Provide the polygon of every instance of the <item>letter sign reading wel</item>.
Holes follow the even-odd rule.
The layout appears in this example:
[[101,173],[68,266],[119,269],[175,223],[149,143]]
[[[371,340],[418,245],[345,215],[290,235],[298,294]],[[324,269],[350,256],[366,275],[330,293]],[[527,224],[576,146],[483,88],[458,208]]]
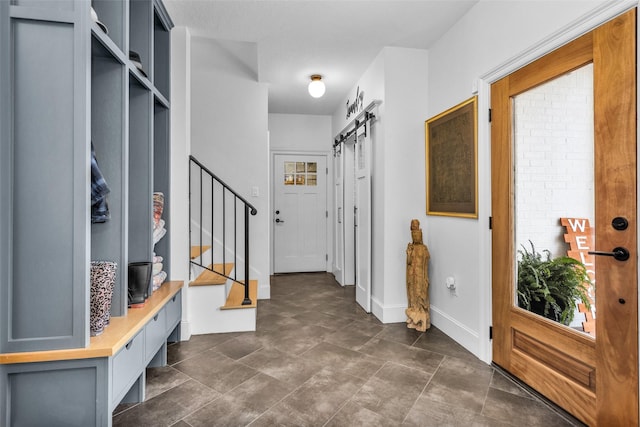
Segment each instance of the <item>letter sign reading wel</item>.
[[[568,256],[581,262],[585,267],[592,283],[595,287],[596,277],[594,255],[587,253],[591,250],[594,250],[594,232],[590,225],[589,220],[585,218],[560,218],[561,225],[566,228],[566,233],[564,237],[565,242],[569,244],[570,248],[567,252]],[[587,290],[592,308],[589,311],[582,303],[578,304],[579,310],[585,317],[583,324],[583,330],[595,338],[596,333],[595,328],[595,288],[587,284]]]
[[580,250],[588,250],[590,249],[588,245],[587,244],[587,237],[585,236],[575,236],[575,240],[577,245],[577,249]]

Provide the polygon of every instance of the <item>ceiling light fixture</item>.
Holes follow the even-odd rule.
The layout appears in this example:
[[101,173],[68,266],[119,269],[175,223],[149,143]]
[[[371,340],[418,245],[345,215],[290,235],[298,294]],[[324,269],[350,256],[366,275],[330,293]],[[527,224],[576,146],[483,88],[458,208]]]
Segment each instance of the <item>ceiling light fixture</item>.
[[311,96],[315,98],[319,98],[323,96],[325,92],[325,85],[322,80],[322,76],[317,74],[311,75],[311,81],[308,86],[308,91]]

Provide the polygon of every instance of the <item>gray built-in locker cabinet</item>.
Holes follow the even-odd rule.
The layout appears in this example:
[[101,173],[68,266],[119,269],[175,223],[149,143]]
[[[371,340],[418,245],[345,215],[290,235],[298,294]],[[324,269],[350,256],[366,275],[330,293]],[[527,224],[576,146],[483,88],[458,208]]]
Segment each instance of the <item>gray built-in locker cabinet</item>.
[[[128,262],[152,260],[152,193],[159,190],[165,194],[165,206],[169,206],[169,30],[172,24],[161,3],[150,0],[117,1],[105,0],[92,2],[100,20],[108,27],[108,35],[89,19],[91,3],[84,0],[44,1],[13,0],[0,2],[1,19],[0,80],[2,90],[1,105],[0,239],[2,246],[0,261],[0,352],[34,351],[86,346],[89,340],[88,321],[89,261],[110,260],[118,263],[117,281],[111,315],[120,316],[126,312],[126,266]],[[90,156],[92,140],[101,170],[111,190],[108,201],[111,218],[107,222],[92,225],[90,221]],[[146,77],[127,59],[130,48],[139,53]],[[168,240],[167,236],[157,244],[156,253],[168,260]],[[162,215],[169,229],[168,207]]]
[[[173,24],[160,0],[0,0],[0,354],[88,348],[90,344],[89,327],[89,272],[91,260],[117,261],[118,269],[111,313],[114,317],[127,315],[127,263],[152,260],[153,191],[164,192],[165,207],[163,217],[167,231],[170,226],[169,210],[170,30]],[[50,362],[37,366],[0,364],[2,383],[0,390],[1,425],[20,424],[8,415],[20,413],[20,405],[32,402],[34,389],[55,387],[55,382],[67,377],[78,390],[70,397],[87,400],[102,409],[89,412],[90,424],[109,425],[112,401],[103,405],[99,399],[108,400],[112,385],[101,387],[101,373],[113,369],[110,359]],[[101,170],[111,190],[108,199],[110,218],[106,223],[91,224],[90,191],[90,165],[92,141]],[[164,258],[164,269],[169,276],[169,238],[167,234],[155,247],[155,252]],[[91,6],[108,29],[108,35],[90,18]],[[143,72],[128,58],[130,49],[139,53]],[[54,407],[59,403],[52,396],[41,408]],[[47,425],[66,425],[53,416]],[[24,413],[22,420],[27,424],[34,420]]]

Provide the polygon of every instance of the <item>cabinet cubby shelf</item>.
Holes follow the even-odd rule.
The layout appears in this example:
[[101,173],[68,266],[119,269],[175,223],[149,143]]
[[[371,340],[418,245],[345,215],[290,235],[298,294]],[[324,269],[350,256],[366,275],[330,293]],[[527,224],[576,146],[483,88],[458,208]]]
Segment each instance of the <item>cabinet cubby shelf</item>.
[[[124,52],[125,40],[124,34],[125,22],[125,2],[121,2],[109,0],[92,0],[92,6],[96,12],[98,18],[107,28],[109,33],[107,37],[117,46],[120,51]],[[106,35],[98,26],[98,30],[99,32]]]
[[152,81],[154,73],[152,69],[152,40],[153,34],[152,30],[153,10],[154,6],[152,2],[146,1],[129,1],[129,16],[130,20],[129,31],[129,51],[134,51],[139,54],[142,67],[148,75]]
[[107,52],[116,60],[121,64],[124,64],[127,59],[125,57],[121,49],[115,44],[111,38],[107,35],[93,22],[91,27],[93,39],[101,44],[103,49],[105,53]]
[[170,96],[170,68],[169,57],[167,54],[170,41],[169,31],[163,22],[162,15],[156,7],[154,11],[153,22],[154,46],[153,56],[154,74],[153,76],[155,88],[168,99]]
[[138,84],[142,87],[149,91],[153,91],[153,87],[151,83],[147,77],[143,76],[143,75],[129,60],[129,72],[132,77],[136,79]]
[[165,108],[169,109],[170,108],[170,104],[168,100],[160,93],[156,91],[154,91],[154,98],[156,103],[157,103]]

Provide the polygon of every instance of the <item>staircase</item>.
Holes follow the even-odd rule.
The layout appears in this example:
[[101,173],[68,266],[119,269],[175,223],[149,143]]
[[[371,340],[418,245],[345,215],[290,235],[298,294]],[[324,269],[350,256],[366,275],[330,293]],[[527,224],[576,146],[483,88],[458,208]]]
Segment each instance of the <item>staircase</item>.
[[256,280],[247,280],[250,271],[249,256],[249,217],[256,214],[255,208],[230,188],[197,160],[190,155],[190,207],[190,240],[191,244],[190,267],[191,280],[187,296],[188,300],[188,315],[191,333],[195,335],[202,334],[228,332],[255,331],[256,325],[257,297],[258,284]]

